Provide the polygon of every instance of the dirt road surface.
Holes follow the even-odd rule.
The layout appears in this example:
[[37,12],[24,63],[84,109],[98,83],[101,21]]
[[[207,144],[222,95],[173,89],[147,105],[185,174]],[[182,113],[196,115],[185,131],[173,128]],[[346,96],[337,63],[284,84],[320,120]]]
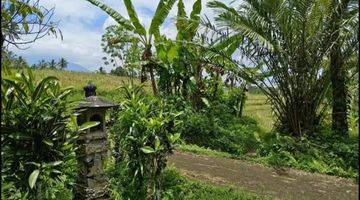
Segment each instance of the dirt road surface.
[[353,180],[345,179],[321,174],[304,172],[299,170],[289,169],[282,171],[245,161],[226,158],[213,157],[182,152],[175,152],[175,154],[169,158],[169,163],[174,165],[180,170],[181,174],[191,179],[195,179],[204,182],[209,182],[218,185],[229,185],[242,188],[259,194],[272,196],[278,199],[303,200],[354,200],[358,199],[359,187]]

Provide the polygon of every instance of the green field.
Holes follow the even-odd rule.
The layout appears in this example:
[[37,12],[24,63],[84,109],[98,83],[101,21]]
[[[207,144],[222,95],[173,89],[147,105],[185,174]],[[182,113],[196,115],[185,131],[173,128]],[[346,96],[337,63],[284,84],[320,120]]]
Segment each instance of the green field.
[[[41,79],[47,76],[54,76],[58,78],[60,82],[61,86],[65,87],[74,86],[74,93],[72,96],[72,100],[81,100],[84,94],[83,91],[83,87],[89,82],[93,82],[97,87],[97,94],[105,97],[112,100],[117,100],[117,95],[118,93],[117,88],[121,86],[124,82],[128,82],[132,80],[127,77],[114,76],[109,74],[89,73],[75,72],[44,69],[46,70],[35,70],[36,79]],[[273,119],[271,115],[271,109],[270,105],[266,101],[267,99],[265,95],[257,94],[248,94],[244,110],[244,114],[253,118],[258,121],[260,127],[267,131],[271,131],[273,124]],[[135,83],[139,83],[139,79],[132,79]],[[150,92],[150,86],[148,82],[146,85],[149,89]]]

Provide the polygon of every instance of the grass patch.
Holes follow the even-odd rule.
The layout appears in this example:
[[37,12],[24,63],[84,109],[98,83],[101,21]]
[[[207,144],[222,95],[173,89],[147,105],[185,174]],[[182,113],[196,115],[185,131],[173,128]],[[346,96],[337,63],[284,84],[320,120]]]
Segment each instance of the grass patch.
[[[48,76],[54,76],[58,78],[60,83],[62,87],[70,87],[70,86],[74,87],[72,95],[71,94],[70,99],[74,101],[78,101],[84,98],[84,94],[83,87],[87,85],[90,82],[94,83],[97,87],[96,91],[98,96],[102,96],[108,99],[115,101],[119,100],[119,92],[117,88],[123,85],[123,82],[128,82],[132,80],[135,84],[140,84],[139,79],[133,78],[116,76],[108,74],[90,73],[78,72],[58,70],[45,69],[41,70],[34,70],[35,77],[38,81]],[[150,87],[149,83],[145,83],[145,91],[150,91]]]
[[197,154],[202,155],[212,156],[216,157],[220,157],[233,158],[234,156],[226,152],[224,152],[213,150],[209,148],[200,147],[194,144],[182,144],[176,149],[183,152],[188,152]]
[[274,123],[274,119],[271,113],[271,105],[267,102],[267,98],[265,95],[261,94],[254,94],[248,93],[247,96],[247,100],[245,101],[244,114],[254,119],[258,122],[258,124],[264,131],[268,132],[272,130]]

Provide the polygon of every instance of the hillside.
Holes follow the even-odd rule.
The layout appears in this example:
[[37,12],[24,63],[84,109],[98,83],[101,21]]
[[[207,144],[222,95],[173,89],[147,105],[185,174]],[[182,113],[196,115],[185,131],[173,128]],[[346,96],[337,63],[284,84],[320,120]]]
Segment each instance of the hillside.
[[73,63],[69,62],[67,67],[64,69],[68,71],[85,72],[90,72],[88,69],[80,65]]
[[[51,70],[48,69],[44,70],[35,70],[34,72],[37,79],[41,79],[47,76],[54,76],[58,78],[62,87],[66,87],[73,86],[74,88],[73,100],[79,100],[83,97],[84,93],[83,92],[83,88],[87,83],[92,82],[97,86],[97,94],[114,100],[117,94],[116,89],[124,83],[122,82],[126,82],[130,81],[130,78],[124,77],[115,76],[107,74],[89,73],[69,71]],[[135,83],[139,83],[138,79],[134,79]]]

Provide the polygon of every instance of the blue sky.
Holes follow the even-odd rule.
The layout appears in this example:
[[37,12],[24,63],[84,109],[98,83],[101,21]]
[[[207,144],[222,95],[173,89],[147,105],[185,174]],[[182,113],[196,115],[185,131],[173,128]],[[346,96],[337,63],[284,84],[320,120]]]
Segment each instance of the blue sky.
[[[101,38],[104,33],[105,28],[110,25],[115,24],[115,21],[100,9],[92,5],[85,0],[41,0],[42,5],[49,8],[55,5],[55,12],[54,21],[60,20],[59,27],[63,34],[63,40],[51,36],[47,36],[30,45],[30,49],[22,50],[11,48],[15,53],[26,58],[30,64],[36,63],[38,60],[45,59],[45,60],[56,59],[63,57],[70,62],[81,65],[91,70],[95,70],[102,66],[109,71],[112,67],[106,67],[103,63],[102,58],[104,55],[101,48]],[[145,27],[149,27],[150,22],[159,0],[132,0],[133,3],[141,22]],[[176,15],[177,9],[175,4],[167,19],[161,28],[161,33],[170,38],[174,38],[176,34],[176,29],[174,23],[174,19]],[[99,0],[117,10],[122,15],[127,18],[127,13],[122,0]],[[205,6],[207,0],[202,0],[203,7],[202,14],[209,16],[213,16],[213,11]],[[188,16],[192,9],[192,6],[195,0],[184,0],[185,7]],[[225,1],[230,3],[230,0]]]

